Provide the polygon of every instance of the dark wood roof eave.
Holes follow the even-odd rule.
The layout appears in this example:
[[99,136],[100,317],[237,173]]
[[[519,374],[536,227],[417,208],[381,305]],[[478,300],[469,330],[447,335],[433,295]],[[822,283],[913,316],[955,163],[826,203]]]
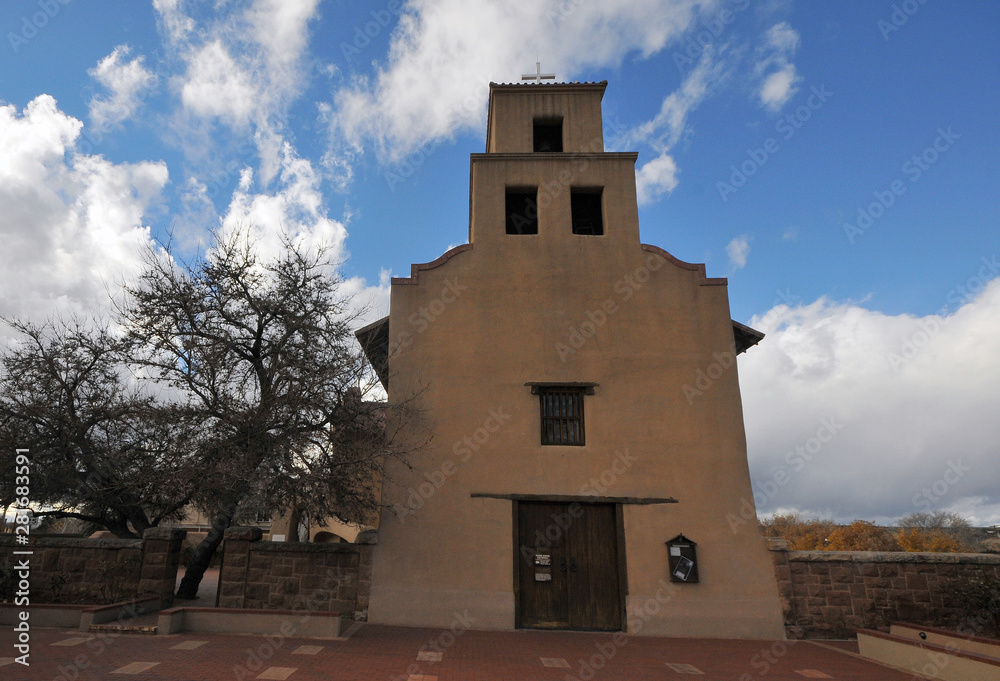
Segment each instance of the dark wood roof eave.
[[384,389],[388,391],[389,376],[388,371],[389,341],[389,317],[387,316],[355,331],[355,334],[366,356],[376,373]]
[[731,320],[733,328],[736,351],[737,355],[744,353],[750,348],[758,344],[765,336],[765,334],[750,327],[742,324],[734,320]]

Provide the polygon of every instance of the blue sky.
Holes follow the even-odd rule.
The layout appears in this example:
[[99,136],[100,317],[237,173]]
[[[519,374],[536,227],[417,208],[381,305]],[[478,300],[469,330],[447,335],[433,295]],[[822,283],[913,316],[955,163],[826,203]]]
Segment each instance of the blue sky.
[[[280,227],[337,247],[347,285],[380,316],[388,311],[388,280],[468,239],[468,153],[483,151],[488,82],[515,82],[539,60],[561,80],[609,80],[604,108],[607,148],[638,151],[641,238],[687,261],[706,262],[709,276],[729,276],[732,317],[768,332],[765,342],[740,359],[751,471],[761,510],[888,520],[929,505],[963,512],[978,522],[1000,522],[997,327],[1000,299],[998,171],[1000,156],[1000,6],[995,3],[884,2],[844,3],[619,0],[615,2],[444,0],[365,2],[305,0],[109,2],[11,0],[0,5],[0,228],[6,247],[0,255],[0,313],[36,317],[104,306],[104,283],[133,269],[139,245],[170,232],[183,253],[205,247],[208,229],[252,220],[266,244]],[[845,424],[811,461],[770,495],[771,483],[798,459],[787,455],[812,439],[826,417]]]

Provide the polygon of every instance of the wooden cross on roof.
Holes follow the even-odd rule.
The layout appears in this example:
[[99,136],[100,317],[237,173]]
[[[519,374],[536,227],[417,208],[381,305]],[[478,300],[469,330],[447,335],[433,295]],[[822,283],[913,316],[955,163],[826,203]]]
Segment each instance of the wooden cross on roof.
[[555,79],[555,74],[541,74],[540,61],[536,61],[536,72],[533,74],[522,74],[522,81],[534,81],[540,84],[543,79]]

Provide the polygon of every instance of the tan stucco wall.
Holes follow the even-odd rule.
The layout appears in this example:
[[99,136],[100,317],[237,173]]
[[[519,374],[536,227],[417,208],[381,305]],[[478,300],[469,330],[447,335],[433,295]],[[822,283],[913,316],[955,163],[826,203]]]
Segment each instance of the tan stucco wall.
[[[390,319],[390,402],[417,396],[435,436],[430,446],[410,460],[414,470],[390,462],[382,498],[399,513],[384,513],[375,554],[370,621],[447,627],[458,613],[472,615],[476,629],[514,627],[512,508],[510,500],[470,497],[472,493],[566,495],[588,494],[604,474],[605,497],[675,497],[679,504],[624,507],[630,629],[646,634],[783,638],[782,618],[771,562],[754,522],[731,529],[725,514],[739,514],[742,500],[753,503],[725,280],[705,280],[704,270],[639,246],[632,154],[582,155],[473,155],[470,242],[410,280],[393,280]],[[586,447],[540,446],[539,401],[524,382],[595,382],[595,395],[585,397]],[[549,203],[539,198],[539,235],[504,235],[503,186],[552,183]],[[569,216],[569,186],[604,186],[605,237],[572,235]],[[668,577],[666,540],[680,533],[697,542],[701,583],[663,589]],[[683,389],[718,361],[729,365],[702,395],[689,399]]]
[[533,151],[533,123],[535,119],[562,119],[564,152],[603,151],[603,131],[601,121],[601,100],[606,86],[605,82],[585,85],[543,84],[526,88],[503,86],[491,88],[490,114],[488,128],[487,153],[520,153]]

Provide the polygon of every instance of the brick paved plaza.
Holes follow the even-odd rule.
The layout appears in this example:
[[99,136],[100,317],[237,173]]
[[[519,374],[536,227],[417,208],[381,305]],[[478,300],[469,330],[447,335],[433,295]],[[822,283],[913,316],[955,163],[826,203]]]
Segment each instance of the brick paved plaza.
[[154,681],[236,681],[241,679],[432,681],[561,681],[572,680],[643,681],[697,678],[722,681],[793,681],[816,679],[908,681],[914,677],[857,658],[855,642],[792,642],[659,638],[602,633],[525,631],[497,632],[442,630],[363,625],[348,631],[342,640],[286,639],[253,635],[185,634],[162,636],[81,634],[67,629],[37,629],[32,632],[30,669],[13,663],[13,637],[9,629],[0,633],[0,679],[15,681],[80,681],[136,678]]

